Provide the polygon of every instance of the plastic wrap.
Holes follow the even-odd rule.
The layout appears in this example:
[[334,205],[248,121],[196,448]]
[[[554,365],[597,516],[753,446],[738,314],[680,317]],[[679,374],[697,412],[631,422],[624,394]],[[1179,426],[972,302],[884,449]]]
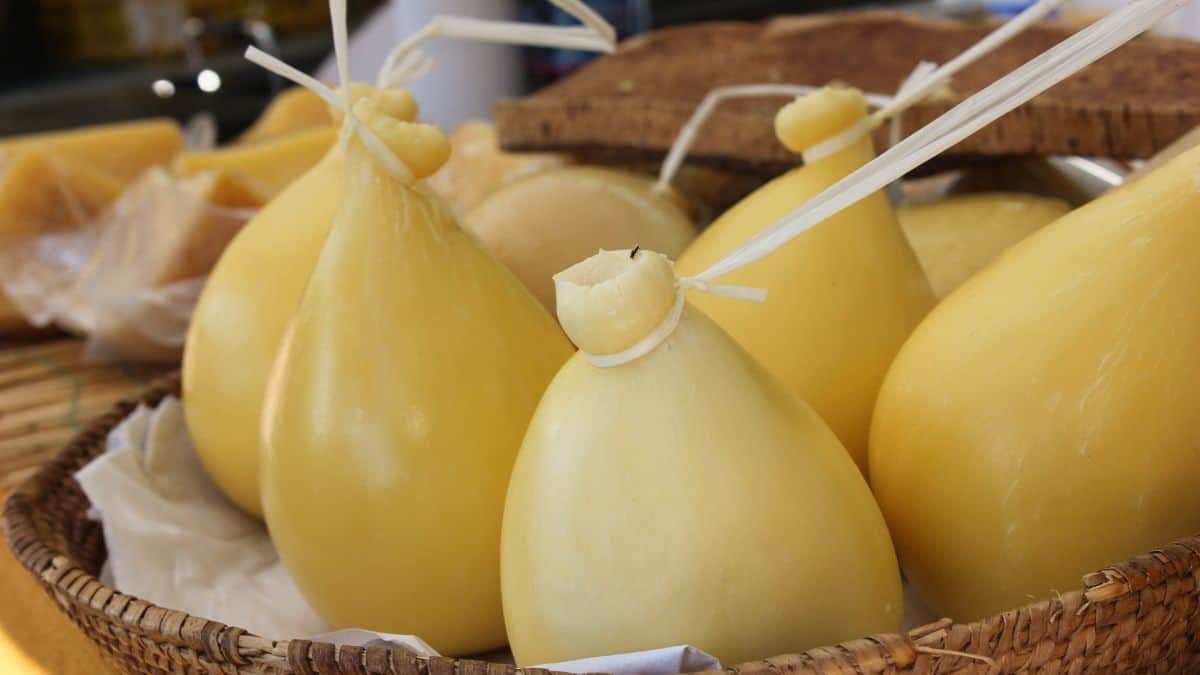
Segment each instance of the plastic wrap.
[[97,217],[73,229],[62,228],[7,238],[0,247],[0,288],[34,326],[56,325],[64,330],[90,336],[85,356],[94,360],[174,361],[179,358],[190,315],[206,276],[227,243],[254,212],[255,199],[217,172],[181,179],[157,167],[143,174],[116,202]]

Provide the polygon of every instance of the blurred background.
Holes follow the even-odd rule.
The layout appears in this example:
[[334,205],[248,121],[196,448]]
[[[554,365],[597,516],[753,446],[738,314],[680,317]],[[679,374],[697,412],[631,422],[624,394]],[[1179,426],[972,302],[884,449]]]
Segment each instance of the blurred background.
[[[182,121],[201,111],[214,114],[220,139],[229,139],[246,127],[284,83],[241,58],[246,44],[254,44],[307,71],[317,71],[331,49],[325,0],[0,0],[0,136],[148,116],[170,116]],[[440,63],[435,75],[418,84],[427,119],[449,127],[471,117],[486,116],[495,96],[519,94],[559,78],[592,57],[588,54],[435,41],[427,49]],[[1017,0],[921,0],[863,2],[828,0],[590,0],[626,37],[657,27],[703,20],[736,20],[880,5],[927,14],[966,17],[1012,14],[1030,3]],[[348,0],[355,30],[354,60],[357,77],[370,78],[387,48],[440,12],[490,18],[519,18],[551,23],[567,21],[565,15],[541,0]],[[1199,9],[1192,9],[1161,28],[1165,31],[1200,36]],[[1121,1],[1075,0],[1064,12],[1097,13]],[[448,89],[456,91],[453,99],[444,98]]]

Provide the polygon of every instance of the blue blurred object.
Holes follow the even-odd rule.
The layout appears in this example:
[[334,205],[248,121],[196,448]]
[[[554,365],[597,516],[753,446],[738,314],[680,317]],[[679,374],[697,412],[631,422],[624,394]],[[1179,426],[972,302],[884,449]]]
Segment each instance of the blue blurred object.
[[[536,87],[564,76],[597,56],[595,53],[564,49],[538,48],[526,48],[525,53],[525,64],[532,85]],[[587,0],[586,4],[606,19],[617,30],[618,38],[622,39],[648,31],[652,25],[650,0]],[[557,25],[577,25],[577,21],[567,13],[541,0],[525,1],[521,8],[522,20]]]
[[[997,17],[1005,18],[1015,16],[1031,6],[1035,4],[1035,0],[989,0],[986,4],[989,13]],[[1049,15],[1052,17],[1058,14],[1057,9]]]

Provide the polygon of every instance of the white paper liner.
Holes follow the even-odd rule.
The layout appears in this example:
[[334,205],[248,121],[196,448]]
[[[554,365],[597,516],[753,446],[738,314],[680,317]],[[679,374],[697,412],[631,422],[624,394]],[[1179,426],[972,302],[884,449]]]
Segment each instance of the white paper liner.
[[[120,591],[164,607],[236,626],[271,639],[300,638],[356,646],[388,646],[423,656],[436,656],[439,652],[415,635],[390,634],[355,628],[334,630],[309,607],[280,560],[262,523],[238,510],[217,489],[205,473],[189,437],[180,400],[170,396],[153,409],[142,406],[109,433],[106,451],[75,474],[92,507],[90,515],[101,522],[109,557],[101,578]],[[554,664],[554,669],[569,672],[645,673],[663,675],[721,667],[715,658],[691,646],[674,647]]]

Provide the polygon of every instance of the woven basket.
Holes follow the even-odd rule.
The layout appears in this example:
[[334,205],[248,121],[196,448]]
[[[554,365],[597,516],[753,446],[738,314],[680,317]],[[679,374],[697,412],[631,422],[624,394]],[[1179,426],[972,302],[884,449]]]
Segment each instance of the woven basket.
[[[77,436],[61,453],[10,496],[4,511],[4,526],[10,548],[23,565],[35,575],[60,607],[120,668],[133,673],[199,672],[204,673],[282,673],[436,675],[514,675],[525,672],[547,675],[549,671],[441,657],[423,658],[388,648],[339,646],[305,640],[272,640],[221,623],[171,610],[120,593],[96,579],[106,553],[100,526],[87,518],[88,503],[72,474],[102,451],[107,433],[140,403],[153,404],[179,391],[178,374],[159,381],[136,399],[123,401]],[[729,675],[945,673],[1200,673],[1200,537],[1188,538],[1131,561],[1085,576],[1084,589],[970,624],[954,624],[946,620],[903,634],[880,635],[729,668]]]

